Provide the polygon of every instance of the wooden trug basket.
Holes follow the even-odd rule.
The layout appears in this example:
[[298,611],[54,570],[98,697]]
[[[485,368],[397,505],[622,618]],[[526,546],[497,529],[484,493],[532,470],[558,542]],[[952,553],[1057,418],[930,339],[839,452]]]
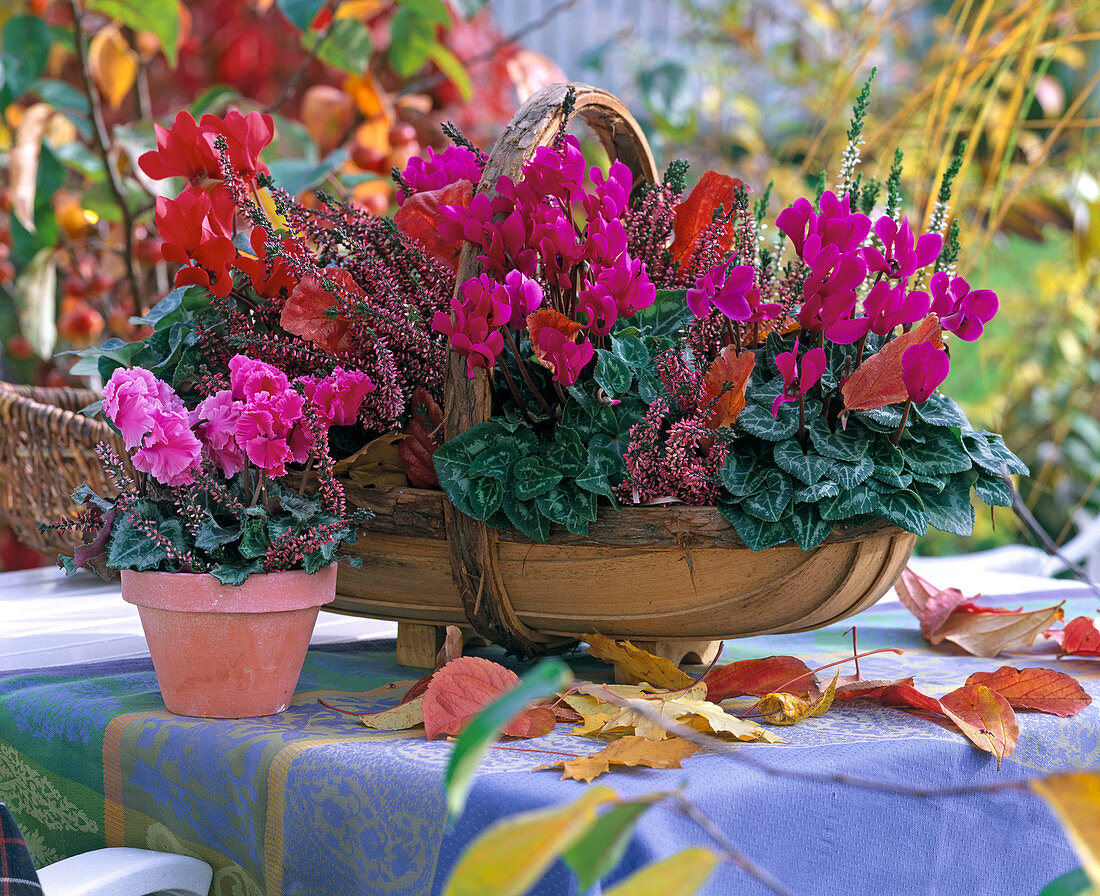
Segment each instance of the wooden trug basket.
[[100,495],[113,495],[115,491],[104,471],[94,448],[102,441],[112,445],[121,458],[126,456],[122,442],[105,422],[81,415],[78,411],[102,396],[87,389],[35,387],[0,383],[0,521],[9,523],[23,543],[45,554],[73,553],[74,533],[54,531],[38,532],[37,525],[77,514],[71,496],[76,487],[86,483]]
[[[408,488],[373,488],[347,483],[348,500],[377,514],[363,529],[354,551],[363,561],[361,569],[341,568],[334,610],[399,621],[398,662],[431,667],[447,623],[469,626],[479,635],[522,655],[537,655],[567,644],[590,632],[628,639],[673,660],[710,661],[719,646],[715,639],[819,628],[872,605],[895,583],[912,551],[916,536],[886,523],[834,532],[817,550],[807,553],[790,544],[757,553],[747,549],[716,508],[673,505],[601,510],[587,537],[553,527],[547,544],[534,543],[515,530],[498,530],[457,512],[441,492]],[[558,84],[539,91],[518,112],[492,150],[478,189],[490,193],[500,174],[519,179],[522,164],[557,134],[568,84]],[[656,182],[655,162],[640,127],[620,101],[607,92],[575,83],[575,113],[588,124],[609,154],[631,168],[636,184]],[[449,352],[445,394],[445,434],[448,439],[491,417],[491,383],[484,371],[469,379],[463,357]],[[467,244],[461,257],[455,286],[480,273],[475,250]]]

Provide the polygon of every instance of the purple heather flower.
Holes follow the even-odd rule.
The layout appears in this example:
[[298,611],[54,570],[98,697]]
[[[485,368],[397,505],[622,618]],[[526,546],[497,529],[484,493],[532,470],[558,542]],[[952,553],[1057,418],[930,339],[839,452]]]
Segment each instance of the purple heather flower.
[[934,274],[930,282],[932,296],[931,311],[938,315],[943,327],[962,339],[969,341],[977,340],[984,332],[984,326],[998,311],[998,300],[994,291],[987,289],[971,290],[969,283],[961,277],[950,278],[947,273],[942,271]]
[[941,349],[936,349],[930,342],[919,342],[906,349],[902,357],[902,378],[910,399],[916,403],[924,402],[945,379],[949,371],[949,358],[947,352]]
[[882,274],[893,280],[902,280],[911,276],[919,269],[932,263],[938,258],[943,246],[943,237],[938,234],[925,234],[916,240],[906,216],[900,225],[889,216],[883,215],[875,222],[874,231],[884,245],[885,253],[873,246],[864,247],[863,254],[871,271]]
[[772,409],[773,417],[777,417],[780,406],[784,403],[798,399],[820,380],[828,362],[822,348],[816,347],[806,352],[801,360],[801,372],[799,372],[798,357],[799,340],[796,336],[793,348],[790,352],[780,353],[776,358],[776,365],[782,375],[784,384],[783,392],[777,396],[773,403]]

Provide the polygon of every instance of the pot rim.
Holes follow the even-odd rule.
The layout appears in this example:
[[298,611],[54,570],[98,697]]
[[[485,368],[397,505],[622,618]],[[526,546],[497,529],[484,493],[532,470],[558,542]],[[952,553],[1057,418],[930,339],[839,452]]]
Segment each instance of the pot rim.
[[334,600],[338,563],[334,562],[313,574],[298,569],[250,575],[241,586],[223,585],[210,573],[188,573],[157,571],[120,570],[123,600],[136,606],[174,612],[241,613],[261,613],[284,612],[319,607]]

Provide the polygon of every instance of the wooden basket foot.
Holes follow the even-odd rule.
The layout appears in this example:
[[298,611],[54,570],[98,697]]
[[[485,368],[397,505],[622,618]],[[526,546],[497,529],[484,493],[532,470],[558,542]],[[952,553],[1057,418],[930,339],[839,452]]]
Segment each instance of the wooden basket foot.
[[632,641],[636,646],[653,654],[670,660],[677,665],[707,665],[715,659],[723,642],[716,640],[690,640],[670,639],[658,641]]
[[427,669],[435,668],[437,654],[444,644],[446,630],[445,626],[407,622],[398,622],[398,630],[396,646],[396,660],[399,665]]

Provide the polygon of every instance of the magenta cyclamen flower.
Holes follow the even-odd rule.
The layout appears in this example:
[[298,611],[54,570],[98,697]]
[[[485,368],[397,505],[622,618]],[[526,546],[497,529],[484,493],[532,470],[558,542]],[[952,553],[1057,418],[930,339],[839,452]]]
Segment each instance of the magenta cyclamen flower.
[[941,349],[937,349],[929,342],[918,342],[906,350],[902,356],[902,378],[910,399],[915,403],[921,403],[927,400],[934,391],[945,379],[948,373],[950,364],[947,352]]
[[525,326],[526,318],[541,307],[543,299],[543,288],[536,280],[528,278],[520,270],[512,270],[506,275],[503,290],[511,309],[511,315],[508,323],[511,328],[519,330]]
[[451,317],[442,311],[435,314],[432,325],[433,330],[449,337],[452,348],[466,356],[468,375],[472,377],[476,368],[492,368],[504,347],[504,338],[498,329],[511,321],[512,310],[505,288],[485,274],[465,282],[461,289],[462,299],[451,299]]
[[828,246],[818,254],[810,265],[811,271],[803,286],[803,302],[797,318],[804,328],[815,331],[827,330],[836,323],[849,317],[855,308],[858,290],[866,278],[868,268],[859,253],[854,251],[841,254],[832,246]]
[[151,411],[151,427],[142,442],[142,447],[132,455],[134,469],[147,473],[163,485],[174,486],[192,483],[201,463],[202,445],[190,429],[187,412],[182,409],[172,410],[156,407]]
[[907,285],[905,281],[893,285],[888,280],[880,280],[872,288],[864,302],[865,317],[844,319],[830,325],[825,331],[826,339],[841,344],[852,344],[872,332],[881,335],[886,335],[899,325],[912,324],[924,318],[929,311],[930,299],[924,291],[906,291]]
[[790,238],[798,255],[808,262],[825,246],[835,246],[839,253],[855,251],[860,247],[870,230],[871,224],[869,217],[861,213],[851,213],[849,197],[840,199],[829,190],[821,196],[819,213],[815,213],[810,202],[803,198],[796,200],[794,204],[780,213],[776,220],[777,227]]
[[942,326],[960,338],[969,341],[977,340],[983,333],[985,324],[997,314],[998,300],[995,292],[989,289],[971,290],[969,283],[961,277],[950,278],[947,273],[941,271],[933,275],[930,284],[932,296],[931,311],[939,316]]
[[259,393],[246,403],[238,419],[236,439],[250,461],[268,476],[277,477],[285,476],[287,462],[303,462],[308,458],[310,448],[309,437],[304,425],[304,397],[290,388],[279,394]]
[[633,183],[633,176],[629,168],[617,159],[610,167],[606,179],[601,169],[597,166],[591,166],[589,176],[595,188],[594,193],[585,193],[581,200],[589,221],[598,217],[605,221],[611,221],[620,217],[627,207]]
[[150,371],[142,368],[117,368],[104,388],[103,409],[106,416],[115,424],[122,435],[126,449],[132,449],[141,445],[144,437],[153,427],[155,411],[180,411],[185,406],[169,385],[156,378]]
[[924,234],[919,239],[915,238],[907,217],[899,224],[887,215],[883,215],[875,222],[874,231],[883,244],[885,253],[874,246],[863,247],[863,256],[872,272],[880,273],[893,280],[900,280],[910,277],[919,269],[932,263],[939,257],[943,244],[943,237],[938,234]]
[[571,385],[576,382],[582,369],[594,356],[594,347],[588,339],[583,339],[579,344],[560,331],[550,326],[544,326],[537,331],[535,348],[545,366],[553,372],[553,379],[564,385]]
[[776,364],[783,378],[784,386],[783,392],[777,396],[773,403],[772,409],[773,417],[777,417],[780,406],[785,402],[797,400],[815,384],[819,381],[826,367],[827,360],[824,351],[818,346],[806,352],[801,360],[801,371],[799,371],[798,360],[799,340],[796,336],[792,351],[779,354],[776,358]]
[[[426,192],[441,189],[460,180],[466,180],[476,186],[480,180],[483,166],[482,161],[477,154],[463,146],[452,145],[441,153],[436,154],[430,146],[427,150],[427,158],[412,157],[402,173],[402,179],[416,192]],[[403,190],[398,190],[396,197],[398,205],[402,204],[407,197]]]

